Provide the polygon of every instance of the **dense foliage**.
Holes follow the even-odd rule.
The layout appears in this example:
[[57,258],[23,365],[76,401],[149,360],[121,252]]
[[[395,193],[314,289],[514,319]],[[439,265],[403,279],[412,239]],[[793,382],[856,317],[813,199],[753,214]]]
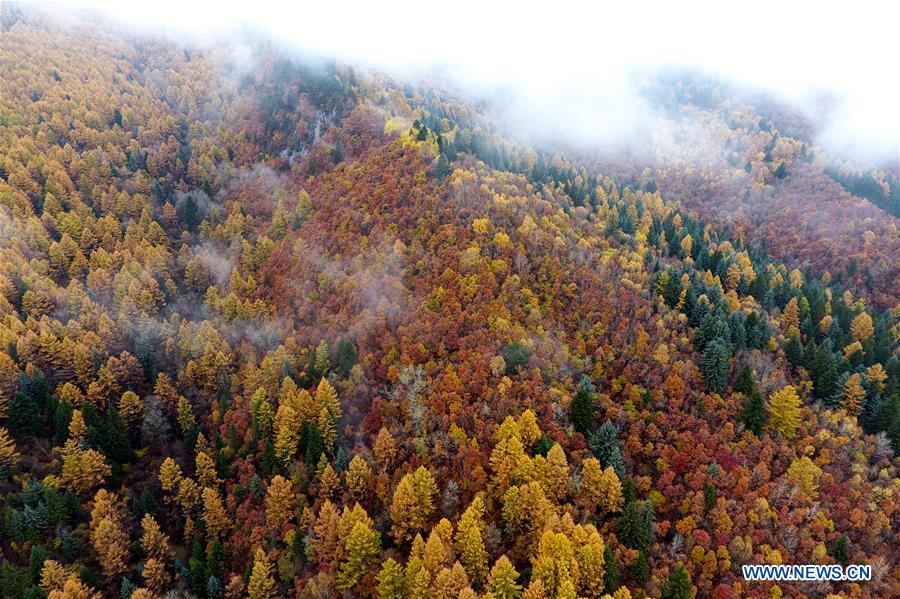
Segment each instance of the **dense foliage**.
[[[830,276],[814,261],[803,271],[781,262],[792,238],[771,255],[729,222],[685,211],[687,191],[708,184],[674,170],[652,175],[660,188],[565,157],[536,151],[496,132],[488,116],[436,85],[406,84],[339,65],[298,63],[260,39],[248,58],[230,46],[196,47],[48,17],[38,10],[3,4],[0,55],[0,546],[0,593],[5,597],[160,597],[181,592],[200,597],[350,596],[471,598],[893,596],[900,592],[896,451],[900,448],[900,330],[896,288],[878,278],[878,264],[896,270],[896,223],[888,215],[847,225],[879,232],[863,241],[876,286]],[[863,584],[746,583],[739,570],[746,563],[868,563],[874,580]],[[811,167],[786,139],[770,150],[791,174]],[[779,176],[768,158],[749,165],[763,179]],[[773,137],[743,133],[763,148]]]

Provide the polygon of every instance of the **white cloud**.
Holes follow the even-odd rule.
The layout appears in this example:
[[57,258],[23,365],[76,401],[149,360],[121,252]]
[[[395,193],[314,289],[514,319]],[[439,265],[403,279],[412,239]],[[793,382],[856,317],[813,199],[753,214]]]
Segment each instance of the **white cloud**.
[[438,3],[403,1],[369,2],[164,2],[124,2],[113,0],[87,0],[83,2],[136,25],[164,28],[180,37],[200,38],[219,35],[243,23],[253,23],[299,49],[407,74],[439,67],[460,82],[481,90],[503,88],[516,112],[533,125],[578,138],[618,139],[641,125],[641,111],[628,75],[637,68],[671,65],[692,66],[777,93],[795,103],[811,108],[824,91],[838,99],[820,139],[827,147],[863,158],[897,159],[900,142],[900,2],[860,0],[851,3],[809,3],[763,0],[751,3],[711,2],[570,2],[537,3],[464,0]]

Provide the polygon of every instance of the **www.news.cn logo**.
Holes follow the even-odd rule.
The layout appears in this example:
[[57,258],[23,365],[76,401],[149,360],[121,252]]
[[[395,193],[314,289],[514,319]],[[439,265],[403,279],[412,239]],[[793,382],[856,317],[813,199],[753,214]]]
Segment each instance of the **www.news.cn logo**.
[[871,565],[849,565],[845,567],[838,565],[823,565],[808,564],[804,565],[746,565],[742,566],[744,580],[751,581],[865,581],[871,580]]

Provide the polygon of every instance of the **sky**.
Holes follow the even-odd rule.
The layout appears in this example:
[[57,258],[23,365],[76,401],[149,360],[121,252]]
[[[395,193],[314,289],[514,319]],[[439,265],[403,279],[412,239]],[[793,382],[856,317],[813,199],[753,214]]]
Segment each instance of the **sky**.
[[[685,2],[500,2],[461,0],[440,3],[403,1],[231,2],[127,2],[112,0],[85,0],[65,3],[91,6],[133,25],[167,31],[177,37],[204,40],[226,36],[245,23],[262,28],[289,47],[409,77],[437,70],[460,86],[480,93],[501,92],[510,112],[526,131],[565,135],[577,142],[613,143],[626,140],[645,124],[645,107],[635,90],[634,72],[668,66],[697,68],[776,95],[817,117],[822,129],[818,142],[831,153],[865,162],[900,161],[900,1],[808,2],[757,0],[751,3],[701,1]],[[823,97],[830,98],[828,113],[821,111]]]

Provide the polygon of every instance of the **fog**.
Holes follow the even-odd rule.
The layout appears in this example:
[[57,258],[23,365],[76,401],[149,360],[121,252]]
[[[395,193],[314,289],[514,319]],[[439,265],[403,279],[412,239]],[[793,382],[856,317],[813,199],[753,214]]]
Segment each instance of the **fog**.
[[767,91],[803,110],[818,126],[817,142],[832,155],[869,163],[897,163],[900,158],[900,2],[808,3],[764,1],[742,4],[715,2],[664,2],[577,3],[565,1],[530,6],[519,2],[460,1],[440,4],[405,1],[356,3],[347,2],[135,3],[106,0],[87,0],[78,4],[101,10],[136,27],[148,27],[194,41],[222,39],[245,25],[265,30],[290,48],[411,77],[438,73],[465,90],[494,98],[519,135],[534,140],[561,138],[569,142],[609,146],[627,142],[652,123],[648,107],[636,90],[640,75],[667,67],[693,67],[761,91]]

